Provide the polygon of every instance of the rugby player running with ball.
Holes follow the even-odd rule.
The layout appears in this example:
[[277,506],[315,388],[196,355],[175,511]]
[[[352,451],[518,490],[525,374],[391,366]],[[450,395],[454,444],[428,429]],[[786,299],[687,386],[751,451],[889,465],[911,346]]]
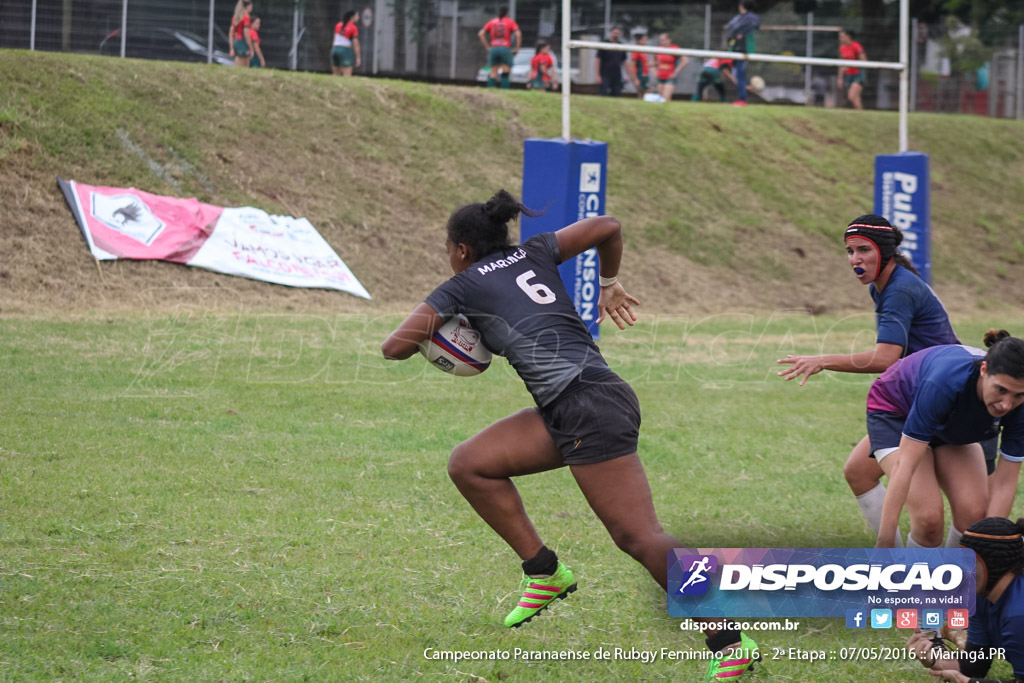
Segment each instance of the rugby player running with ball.
[[[467,204],[454,211],[447,224],[446,249],[454,276],[436,288],[383,343],[382,352],[387,359],[408,359],[450,316],[465,314],[491,352],[506,357],[537,402],[490,425],[454,449],[447,464],[450,477],[474,510],[521,558],[523,574],[519,603],[505,618],[505,627],[518,627],[577,588],[577,577],[544,543],[525,510],[512,478],[568,466],[586,499],[618,547],[642,564],[662,588],[667,589],[667,553],[683,544],[663,530],[656,516],[648,481],[636,451],[641,417],[637,398],[631,387],[609,368],[565,290],[556,266],[595,246],[600,259],[599,319],[610,318],[621,329],[634,325],[636,301],[617,280],[623,246],[620,221],[608,216],[587,218],[555,232],[538,235],[517,246],[510,241],[508,223],[523,213],[534,215],[503,189],[486,202]],[[708,648],[721,655],[710,660],[705,680],[737,677],[753,666],[757,644],[737,629],[706,630]]]

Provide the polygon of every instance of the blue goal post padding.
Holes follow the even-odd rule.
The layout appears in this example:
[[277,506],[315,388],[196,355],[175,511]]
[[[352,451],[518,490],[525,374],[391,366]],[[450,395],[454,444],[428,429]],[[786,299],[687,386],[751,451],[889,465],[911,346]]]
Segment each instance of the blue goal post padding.
[[931,286],[930,214],[929,155],[917,152],[905,152],[897,154],[875,156],[875,213],[884,217],[904,233],[904,240],[899,248],[909,258],[926,282]]
[[[605,210],[607,143],[556,138],[552,139],[527,139],[524,144],[524,160],[522,202],[526,207],[545,212],[537,217],[523,217],[521,223],[521,242],[540,233],[554,231],[587,217],[603,215]],[[599,338],[597,305],[600,293],[598,280],[599,264],[596,249],[591,249],[561,264],[559,268],[563,282],[577,310],[594,339]]]

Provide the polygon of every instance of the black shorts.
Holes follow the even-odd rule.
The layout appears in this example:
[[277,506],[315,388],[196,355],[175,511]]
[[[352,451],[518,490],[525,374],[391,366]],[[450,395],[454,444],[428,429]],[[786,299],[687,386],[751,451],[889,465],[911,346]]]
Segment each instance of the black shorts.
[[587,368],[555,401],[539,410],[549,433],[562,454],[564,462],[568,465],[596,463],[636,453],[641,419],[639,403],[636,395],[628,383],[606,368]]
[[[867,418],[868,435],[870,443],[869,457],[876,458],[875,451],[881,449],[893,449],[898,447],[906,417],[892,413],[880,412],[869,412]],[[991,475],[995,471],[997,456],[997,449],[998,437],[994,437],[980,443],[985,457],[987,473]],[[939,438],[932,438],[928,446],[933,449],[948,444]]]

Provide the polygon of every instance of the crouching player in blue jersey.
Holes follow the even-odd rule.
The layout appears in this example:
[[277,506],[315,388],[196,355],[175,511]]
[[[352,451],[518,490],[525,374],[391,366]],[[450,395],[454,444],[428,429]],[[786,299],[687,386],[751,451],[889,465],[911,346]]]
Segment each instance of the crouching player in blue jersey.
[[1001,462],[992,481],[992,497],[1014,496],[1024,450],[1024,344],[1004,330],[989,330],[984,337],[988,352],[962,346],[936,346],[911,355],[894,364],[872,384],[867,400],[867,422],[871,451],[889,478],[876,547],[893,547],[899,516],[906,502],[911,485],[937,487],[945,491],[955,520],[967,527],[985,516],[987,484],[984,455],[978,442],[992,438],[1002,425]]
[[[976,555],[978,599],[975,614],[970,618],[965,649],[951,652],[936,646],[926,633],[915,632],[906,645],[935,678],[962,683],[1024,683],[1024,554],[1024,519],[1018,519],[1016,523],[1001,517],[987,517],[971,525],[963,534],[961,546],[974,550]],[[1014,679],[995,681],[985,678],[998,652],[1009,662],[1013,670]]]
[[[643,565],[664,590],[667,584],[668,551],[683,544],[662,529],[655,512],[649,484],[637,453],[640,412],[637,397],[629,385],[611,371],[574,308],[556,266],[595,246],[601,261],[599,320],[608,317],[622,329],[634,325],[636,301],[617,280],[623,245],[619,221],[607,216],[586,219],[555,232],[538,235],[517,246],[510,242],[508,223],[527,209],[504,190],[485,203],[468,204],[456,210],[448,220],[446,248],[454,276],[436,288],[381,345],[388,359],[408,359],[451,316],[464,313],[491,352],[506,357],[537,403],[496,422],[454,449],[447,464],[450,478],[477,513],[522,559],[523,578],[519,603],[505,618],[506,627],[520,627],[557,600],[577,590],[574,573],[546,546],[528,516],[512,478],[568,466],[587,501],[619,547]],[[753,665],[757,645],[736,628],[706,633],[709,649],[723,655],[711,660],[707,680],[739,676]]]

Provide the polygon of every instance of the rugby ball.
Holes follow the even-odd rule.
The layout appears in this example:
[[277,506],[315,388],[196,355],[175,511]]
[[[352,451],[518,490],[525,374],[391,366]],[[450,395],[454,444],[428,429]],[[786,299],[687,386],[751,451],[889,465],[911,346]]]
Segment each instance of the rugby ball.
[[420,344],[420,351],[433,366],[447,373],[459,376],[471,376],[480,374],[488,368],[491,362],[492,354],[482,343],[480,333],[473,328],[463,315],[455,315],[447,321],[427,340]]
[[755,75],[750,80],[750,85],[752,89],[759,92],[763,90],[766,85],[764,80],[761,76]]

